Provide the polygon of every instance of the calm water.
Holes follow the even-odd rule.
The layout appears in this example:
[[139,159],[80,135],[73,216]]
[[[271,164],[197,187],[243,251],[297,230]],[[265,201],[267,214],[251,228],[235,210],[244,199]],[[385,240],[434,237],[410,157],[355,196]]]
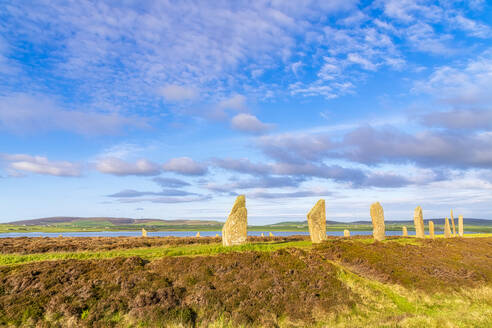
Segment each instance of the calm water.
[[[65,237],[132,237],[141,236],[141,230],[137,231],[113,231],[91,232],[75,232],[53,233],[38,232],[20,233],[0,233],[0,238],[13,237],[58,237],[60,234]],[[192,237],[196,235],[197,231],[159,231],[157,232],[148,232],[148,237],[167,237],[171,236],[176,237]],[[308,232],[299,232],[297,231],[291,232],[273,231],[274,236],[308,235]],[[221,231],[200,231],[200,235],[203,237],[209,236],[214,236],[217,234],[221,235]],[[268,231],[249,231],[247,235],[254,236],[260,236],[262,232],[263,234],[268,237]],[[373,231],[351,231],[351,235],[371,235]],[[343,236],[343,231],[329,231],[326,235],[333,236]],[[386,231],[387,236],[401,235],[401,231]],[[412,235],[411,231],[408,235]]]

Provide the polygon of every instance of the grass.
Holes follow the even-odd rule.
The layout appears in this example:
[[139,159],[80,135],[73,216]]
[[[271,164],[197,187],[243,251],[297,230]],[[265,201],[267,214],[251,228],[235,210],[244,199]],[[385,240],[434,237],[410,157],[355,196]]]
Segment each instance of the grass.
[[[137,256],[147,260],[152,260],[164,257],[210,255],[214,255],[223,253],[253,251],[268,252],[274,251],[278,249],[291,247],[304,248],[308,248],[312,247],[312,243],[308,240],[303,241],[275,242],[259,242],[230,247],[223,247],[220,243],[202,244],[178,245],[179,246],[171,245],[152,247],[144,247],[138,248],[90,251],[65,251],[25,254],[0,254],[0,265],[13,265],[34,262],[54,260],[61,260],[76,259],[80,260],[101,259],[105,259],[119,257],[128,257]],[[384,240],[383,243],[394,242],[403,245],[413,245],[420,246],[423,241],[412,236],[405,238],[392,238]],[[465,238],[492,237],[492,234],[465,234]],[[371,244],[375,241],[371,238],[356,239],[360,243]],[[443,235],[436,235],[436,238],[443,238]]]
[[220,243],[210,244],[198,244],[182,246],[170,246],[143,248],[123,249],[104,251],[55,252],[28,254],[0,254],[0,265],[11,265],[50,260],[59,260],[76,259],[80,260],[99,259],[105,259],[119,257],[128,257],[137,256],[147,260],[152,260],[164,257],[208,255],[214,255],[222,253],[254,251],[269,252],[288,247],[308,248],[312,245],[310,241],[296,241],[292,242],[249,243],[247,244],[229,247],[223,247]]
[[361,301],[357,303],[355,307],[318,322],[318,326],[343,328],[356,327],[400,327],[404,328],[431,327],[492,327],[492,288],[487,286],[471,289],[463,289],[458,292],[429,294],[403,288],[399,285],[385,284],[357,275],[341,265],[334,263],[339,267],[338,277],[354,292],[360,297]]
[[[189,327],[193,326],[224,327],[238,327],[236,318],[264,327],[331,327],[340,328],[365,327],[438,328],[492,327],[492,266],[486,261],[491,241],[482,239],[483,234],[445,240],[425,241],[414,238],[391,238],[376,244],[372,238],[334,239],[313,248],[310,241],[258,242],[226,248],[217,243],[150,247],[104,251],[55,252],[25,255],[15,254],[0,254],[0,275],[8,289],[0,286],[0,301],[8,299],[0,308],[0,322],[34,326],[34,322],[65,326],[92,326],[97,323],[110,327]],[[82,261],[30,263],[28,262],[63,259],[111,259],[103,261]],[[55,312],[56,317],[42,319],[45,311]],[[146,264],[134,256],[153,261]]]

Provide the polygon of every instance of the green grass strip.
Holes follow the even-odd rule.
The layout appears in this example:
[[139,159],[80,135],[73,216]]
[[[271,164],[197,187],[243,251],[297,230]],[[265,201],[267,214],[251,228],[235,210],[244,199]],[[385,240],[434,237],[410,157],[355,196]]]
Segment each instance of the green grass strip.
[[224,247],[219,243],[211,244],[190,245],[182,246],[169,246],[145,248],[121,249],[105,251],[56,252],[27,254],[0,254],[0,265],[11,265],[50,260],[57,260],[76,259],[80,260],[101,259],[120,257],[128,257],[137,256],[146,259],[151,260],[169,256],[185,256],[208,255],[214,255],[222,253],[252,251],[257,251],[268,252],[289,247],[307,248],[312,246],[311,241],[296,241],[292,242],[249,243],[247,244],[229,247]]

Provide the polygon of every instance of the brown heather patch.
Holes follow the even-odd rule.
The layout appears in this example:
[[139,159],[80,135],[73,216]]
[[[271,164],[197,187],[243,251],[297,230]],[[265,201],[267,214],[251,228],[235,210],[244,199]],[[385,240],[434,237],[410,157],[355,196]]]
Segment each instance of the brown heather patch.
[[[221,243],[221,237],[148,237],[144,238],[140,237],[64,237],[60,238],[42,237],[21,237],[17,238],[0,238],[0,253],[7,254],[17,253],[20,254],[27,254],[53,252],[96,251],[101,251],[119,249],[141,248],[163,246],[173,246],[197,244],[202,244]],[[310,236],[267,237],[255,237],[249,236],[247,242],[260,242],[273,241],[278,242],[304,240]]]
[[405,244],[395,241],[368,243],[359,242],[355,240],[331,240],[318,246],[314,251],[327,258],[342,263],[350,268],[358,274],[376,279],[383,282],[391,282],[400,284],[408,288],[414,288],[430,292],[442,290],[458,289],[466,287],[475,287],[482,284],[490,284],[492,280],[492,238],[452,238],[448,239],[424,240],[418,245]]
[[217,320],[230,320],[238,325],[275,327],[283,319],[304,324],[313,323],[319,315],[348,306],[353,306],[356,296],[337,277],[337,269],[317,254],[297,249],[284,249],[270,253],[252,252],[221,254],[217,256],[165,258],[148,263],[137,257],[125,259],[48,261],[11,267],[0,267],[0,324],[51,326],[57,322],[66,326],[69,319],[75,326],[96,327],[118,326],[121,316],[133,322],[143,322],[150,326],[164,326],[169,323],[181,323],[191,326],[204,326]]

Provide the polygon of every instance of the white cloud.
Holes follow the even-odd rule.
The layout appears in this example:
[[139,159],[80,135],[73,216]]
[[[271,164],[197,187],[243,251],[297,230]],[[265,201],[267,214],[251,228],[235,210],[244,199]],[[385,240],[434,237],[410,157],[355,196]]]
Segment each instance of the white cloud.
[[160,92],[166,100],[173,102],[178,102],[190,100],[195,100],[198,96],[198,92],[195,88],[191,87],[178,85],[174,84],[170,84],[161,88]]
[[8,163],[7,170],[12,172],[12,175],[19,175],[23,172],[38,173],[36,174],[68,177],[76,177],[81,175],[81,169],[80,165],[66,161],[51,161],[47,158],[42,156],[34,156],[23,154],[0,154],[0,159]]
[[460,14],[454,17],[455,23],[464,30],[468,32],[470,35],[481,38],[488,38],[490,35],[490,28],[486,25],[475,21],[465,17]]
[[447,103],[456,105],[489,106],[492,99],[492,94],[491,90],[492,82],[492,53],[486,53],[481,56],[468,62],[468,63],[454,67],[450,66],[437,67],[427,80],[417,82],[414,87],[414,91],[427,93]]
[[192,159],[188,157],[180,157],[178,158],[173,158],[168,161],[162,166],[165,171],[173,172],[178,174],[187,175],[202,175],[206,174],[208,170],[206,165],[196,162]]
[[271,124],[266,124],[260,121],[256,116],[242,113],[237,115],[232,118],[231,123],[232,127],[237,130],[248,133],[255,133],[255,134],[264,132],[271,128]]
[[375,69],[376,71],[377,66],[368,60],[369,59],[364,58],[358,54],[354,53],[349,53],[347,57],[347,60],[352,63],[357,64],[358,64],[365,69],[374,71]]
[[158,165],[149,161],[145,159],[140,159],[133,163],[124,161],[120,159],[111,157],[109,158],[102,158],[96,162],[95,167],[99,172],[109,174],[121,176],[133,175],[142,176],[152,176],[160,174],[160,169]]
[[[155,90],[161,88],[160,92],[170,103],[196,99],[200,89],[200,96],[213,103],[232,92],[259,94],[266,89],[285,90],[286,86],[299,82],[299,75],[303,75],[302,88],[292,95],[312,96],[321,95],[332,99],[343,93],[331,84],[327,85],[312,80],[311,74],[323,75],[321,58],[332,56],[342,68],[349,54],[363,69],[373,71],[386,65],[400,70],[406,58],[399,52],[406,40],[421,52],[445,53],[452,45],[453,36],[441,32],[460,28],[481,37],[486,35],[487,25],[465,16],[458,6],[437,4],[425,0],[382,0],[368,6],[355,1],[304,1],[291,4],[281,1],[252,2],[248,1],[220,2],[205,2],[195,1],[172,3],[160,1],[135,4],[131,2],[101,2],[98,6],[86,1],[26,5],[19,1],[6,8],[6,16],[17,25],[11,30],[19,40],[43,46],[57,75],[85,83],[76,87],[79,93],[90,96],[97,102],[116,103],[121,106],[143,102],[149,106],[156,106]],[[343,70],[338,78],[333,80],[340,85],[355,84],[354,72]],[[273,82],[268,73],[282,71],[286,74]],[[223,103],[228,109],[243,110],[240,105]],[[300,67],[313,68],[301,72]]]
[[83,110],[68,110],[62,108],[52,100],[45,96],[40,95],[36,96],[25,94],[13,94],[15,95],[5,96],[0,98],[0,129],[6,131],[23,134],[56,130],[62,130],[68,132],[86,135],[107,135],[120,134],[126,128],[146,128],[147,124],[145,120],[141,118],[131,117],[126,117],[116,113],[104,113],[95,111]]
[[243,111],[247,110],[246,101],[246,97],[242,95],[237,94],[222,100],[218,103],[217,107],[222,110],[228,110]]

